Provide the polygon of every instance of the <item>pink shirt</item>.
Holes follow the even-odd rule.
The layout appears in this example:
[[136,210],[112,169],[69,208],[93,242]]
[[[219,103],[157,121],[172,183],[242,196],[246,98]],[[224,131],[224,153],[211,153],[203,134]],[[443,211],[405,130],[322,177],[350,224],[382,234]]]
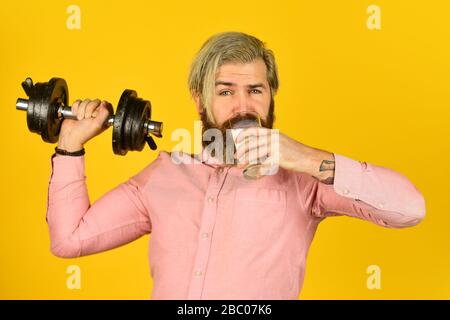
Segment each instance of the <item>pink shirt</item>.
[[391,170],[335,154],[336,165],[334,185],[326,185],[309,175],[280,168],[277,174],[252,181],[246,180],[242,175],[242,169],[221,166],[216,159],[204,155],[203,159],[184,154],[173,159],[192,163],[175,164],[169,153],[162,151],[155,160],[137,174],[105,194],[91,205],[86,186],[84,157],[52,157],[52,173],[49,186],[47,218],[51,241],[51,252],[58,257],[69,258],[84,256],[118,247],[150,233],[149,246],[150,269],[154,285],[151,299],[297,299],[303,283],[306,256],[319,223],[328,216],[344,215],[364,219],[381,226],[398,228],[414,226],[425,217],[425,204],[422,195],[407,178]]

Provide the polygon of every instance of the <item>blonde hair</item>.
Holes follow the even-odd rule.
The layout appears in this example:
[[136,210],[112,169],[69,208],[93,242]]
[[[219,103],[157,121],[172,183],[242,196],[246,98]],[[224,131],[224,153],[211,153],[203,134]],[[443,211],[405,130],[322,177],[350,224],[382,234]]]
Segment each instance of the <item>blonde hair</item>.
[[229,63],[249,63],[260,58],[264,61],[267,69],[267,79],[269,84],[272,100],[279,87],[278,73],[274,55],[272,51],[266,48],[265,43],[253,36],[239,32],[223,32],[215,35],[209,38],[203,45],[194,59],[190,71],[188,81],[189,88],[192,95],[198,95],[207,118],[211,121],[214,119],[211,108],[211,103],[213,94],[215,87],[215,80],[216,74],[220,66]]

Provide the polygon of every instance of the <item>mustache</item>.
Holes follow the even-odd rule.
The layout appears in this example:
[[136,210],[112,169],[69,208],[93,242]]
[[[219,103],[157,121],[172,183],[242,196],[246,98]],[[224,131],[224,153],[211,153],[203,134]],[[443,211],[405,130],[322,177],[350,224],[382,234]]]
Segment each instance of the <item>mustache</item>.
[[234,124],[235,124],[241,121],[250,121],[254,122],[255,121],[260,123],[262,127],[267,127],[267,121],[264,120],[259,114],[259,117],[254,114],[250,113],[239,113],[224,122],[218,129],[224,132],[228,129],[229,129],[233,128]]
[[220,125],[215,124],[210,122],[206,117],[202,117],[204,132],[208,129],[215,128],[219,130],[225,135],[227,130],[233,128],[234,124],[235,124],[241,121],[255,121],[260,123],[261,127],[266,128],[272,128],[272,125],[267,120],[260,116],[258,118],[255,114],[249,113],[238,113],[225,121]]
[[[230,122],[235,123],[241,119],[253,116],[250,114],[236,114],[219,126],[215,123],[211,122],[207,115],[206,111],[204,108],[199,114],[203,125],[202,128],[202,138],[205,132],[209,129],[214,128],[219,129],[224,137],[226,137],[226,131],[230,126]],[[268,113],[266,118],[260,116],[261,126],[264,128],[272,129],[276,118],[274,113],[275,103],[272,97],[270,104]],[[209,143],[202,139],[202,144],[205,148]],[[224,138],[224,144],[226,141]]]

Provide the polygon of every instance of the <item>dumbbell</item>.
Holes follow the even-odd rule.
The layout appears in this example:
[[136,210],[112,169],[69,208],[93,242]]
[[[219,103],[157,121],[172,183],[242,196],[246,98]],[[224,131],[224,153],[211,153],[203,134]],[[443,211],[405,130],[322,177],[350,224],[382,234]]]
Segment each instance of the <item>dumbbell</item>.
[[[27,113],[27,124],[30,131],[41,135],[43,141],[50,143],[54,143],[58,141],[61,124],[64,119],[70,119],[77,120],[77,116],[73,114],[70,106],[68,106],[68,88],[65,80],[61,78],[52,78],[47,82],[33,84],[32,78],[28,78],[21,84],[29,99],[17,98],[16,109],[26,111]],[[118,155],[124,155],[129,151],[141,151],[146,142],[153,151],[158,147],[149,133],[157,137],[162,137],[163,123],[151,120],[151,102],[138,97],[135,90],[125,89],[121,95],[115,115],[110,116],[105,124],[113,127],[112,140],[113,152]]]

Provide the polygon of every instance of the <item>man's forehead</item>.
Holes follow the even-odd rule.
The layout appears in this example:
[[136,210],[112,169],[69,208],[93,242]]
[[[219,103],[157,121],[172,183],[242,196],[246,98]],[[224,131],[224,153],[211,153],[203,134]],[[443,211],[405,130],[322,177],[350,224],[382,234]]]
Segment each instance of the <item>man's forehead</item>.
[[216,82],[226,82],[239,83],[243,81],[254,81],[259,82],[266,81],[267,77],[267,72],[265,64],[262,60],[256,60],[249,63],[228,63],[220,66],[216,75]]

